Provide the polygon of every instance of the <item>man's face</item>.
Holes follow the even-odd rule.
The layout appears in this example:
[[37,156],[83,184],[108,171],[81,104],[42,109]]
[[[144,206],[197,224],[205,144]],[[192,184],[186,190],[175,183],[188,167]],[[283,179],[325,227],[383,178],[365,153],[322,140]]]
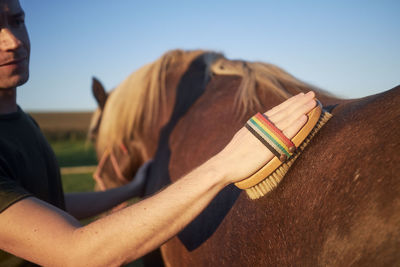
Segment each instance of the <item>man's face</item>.
[[29,64],[30,44],[28,35],[24,21],[24,13],[18,0],[0,0],[0,90],[5,89],[14,88],[25,83],[28,79],[29,75]]

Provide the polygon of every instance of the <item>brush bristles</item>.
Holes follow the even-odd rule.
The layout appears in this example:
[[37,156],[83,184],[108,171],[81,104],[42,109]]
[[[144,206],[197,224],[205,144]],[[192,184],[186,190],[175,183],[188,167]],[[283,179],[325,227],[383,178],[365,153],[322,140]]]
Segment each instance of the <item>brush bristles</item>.
[[287,172],[294,162],[298,157],[314,136],[322,127],[332,116],[330,113],[323,111],[316,125],[307,137],[298,148],[289,160],[282,164],[271,174],[265,179],[259,183],[252,187],[245,190],[250,199],[257,199],[265,195],[271,191],[276,188]]

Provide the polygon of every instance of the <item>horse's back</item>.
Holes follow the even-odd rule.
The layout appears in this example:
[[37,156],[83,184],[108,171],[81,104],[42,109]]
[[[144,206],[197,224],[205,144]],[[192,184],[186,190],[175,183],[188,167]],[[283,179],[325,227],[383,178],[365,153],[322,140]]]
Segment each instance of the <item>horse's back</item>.
[[[232,186],[225,189],[197,219],[178,236],[162,247],[166,263],[175,266],[219,266],[224,265],[235,266],[322,265],[340,266],[345,265],[400,265],[400,182],[398,178],[400,154],[400,123],[400,86],[384,93],[340,105],[334,109],[334,116],[314,138],[294,164],[280,184],[273,192],[253,202]],[[232,103],[230,90],[209,91],[230,81],[232,88],[238,80],[216,77],[205,93],[177,126],[171,140],[171,158],[170,167],[172,180],[176,179],[217,152],[225,145],[243,122],[238,122],[225,110],[230,108],[223,103]],[[264,100],[266,110],[272,105]]]
[[[324,141],[317,146],[312,147],[307,155],[312,156],[315,149],[321,150],[319,157],[320,178],[326,178],[315,185],[319,192],[315,192],[315,197],[323,202],[319,220],[323,230],[324,237],[318,259],[319,263],[325,265],[341,265],[350,263],[364,266],[368,265],[375,266],[383,265],[387,266],[400,265],[400,188],[400,163],[400,86],[392,90],[343,105],[335,113],[335,118],[320,136]],[[305,183],[308,177],[319,178],[309,170],[302,175]],[[298,171],[304,171],[303,167]]]

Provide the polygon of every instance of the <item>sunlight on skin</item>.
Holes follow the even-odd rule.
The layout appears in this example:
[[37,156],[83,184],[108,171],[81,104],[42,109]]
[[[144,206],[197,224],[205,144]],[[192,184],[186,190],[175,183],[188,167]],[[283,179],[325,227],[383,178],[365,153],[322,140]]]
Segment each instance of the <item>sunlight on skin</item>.
[[25,83],[29,77],[29,65],[30,43],[26,27],[24,21],[25,15],[18,1],[0,1],[0,8],[0,60],[0,114],[15,112],[17,110],[16,97],[16,87]]
[[[70,265],[74,266],[89,263],[96,265],[120,265],[138,258],[153,250],[174,236],[199,215],[222,189],[227,185],[244,179],[271,159],[274,155],[243,127],[222,151],[203,164],[160,192],[138,203],[99,219],[87,225],[83,226],[70,214],[33,196],[21,199],[2,212],[0,219],[0,249],[42,265]],[[11,112],[16,110],[16,87],[26,82],[29,75],[28,67],[30,46],[24,22],[24,15],[18,1],[4,0],[0,2],[0,87],[7,92],[0,95],[0,106],[8,108],[0,112]],[[300,94],[267,112],[270,119],[289,138],[293,137],[306,121],[305,114],[315,106],[314,92]],[[112,200],[120,204],[133,190],[129,187],[140,188],[132,184],[110,190],[77,196],[71,194],[66,200],[67,210],[73,211],[83,217],[87,215],[88,207],[92,213],[96,203],[98,213],[109,206]],[[105,253],[97,253],[105,247],[112,247]],[[108,198],[97,196],[107,194]],[[142,182],[146,178],[142,173]],[[69,257],[64,257],[67,250]]]
[[[230,166],[225,168],[233,171],[227,175],[230,177],[240,176],[242,179],[247,178],[249,168],[250,169],[257,170],[273,158],[274,154],[270,151],[244,127],[234,136],[231,142],[223,150],[219,155],[222,161],[221,165]],[[302,127],[306,123],[307,119],[306,113],[316,106],[315,96],[315,92],[308,92],[307,94],[301,93],[291,98],[267,112],[265,113],[269,118],[289,139],[295,136],[295,135]],[[241,156],[234,155],[239,152],[236,150],[240,150]],[[234,158],[230,159],[232,154]],[[241,166],[241,168],[237,168],[236,166]]]
[[[54,265],[65,264],[65,251],[70,251],[69,264],[74,265],[84,262],[90,262],[96,265],[120,265],[141,257],[159,246],[182,230],[189,223],[197,217],[226,185],[242,180],[258,169],[272,158],[273,154],[256,139],[244,126],[222,151],[194,170],[189,173],[160,192],[133,205],[83,226],[69,214],[33,197],[27,198],[19,201],[3,211],[0,222],[0,241],[1,249],[43,265]],[[290,139],[302,126],[305,122],[304,115],[315,106],[314,93],[297,95],[269,112],[271,121],[278,125]],[[112,247],[106,254],[98,254],[99,248]],[[57,237],[58,246],[54,246],[54,237]],[[49,258],[49,254],[54,256]]]

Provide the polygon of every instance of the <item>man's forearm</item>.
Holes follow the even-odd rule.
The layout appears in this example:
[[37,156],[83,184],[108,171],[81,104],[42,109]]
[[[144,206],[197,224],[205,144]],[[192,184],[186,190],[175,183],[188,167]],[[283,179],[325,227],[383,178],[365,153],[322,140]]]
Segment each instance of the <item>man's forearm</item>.
[[106,211],[114,207],[122,202],[129,200],[133,195],[139,195],[139,192],[136,193],[131,191],[128,184],[117,188],[111,189],[104,191],[93,192],[71,193],[65,194],[65,199],[67,212],[73,216],[78,219],[82,219],[94,216]]
[[[80,226],[76,220],[64,212],[38,199],[31,197],[19,201],[3,212],[0,222],[0,248],[6,251],[44,266],[70,265],[75,266],[89,263],[94,266],[117,266],[136,259],[158,247],[175,235],[201,212],[215,196],[227,183],[223,174],[215,171],[214,164],[218,161],[209,161],[155,195],[138,203],[102,218],[85,226]],[[19,231],[14,231],[16,226]]]
[[[86,226],[78,229],[74,232],[78,242],[84,242],[91,239],[91,244],[96,244],[99,248],[92,247],[90,251],[96,254],[92,256],[102,264],[111,259],[122,259],[121,263],[138,258],[156,248],[178,233],[181,230],[201,212],[216,195],[227,184],[223,182],[223,174],[215,172],[214,163],[210,161],[208,162],[171,185],[156,195]],[[99,255],[98,251],[101,251],[108,244],[114,244],[112,250],[105,254]],[[111,252],[115,256],[110,256]],[[103,255],[105,259],[100,259]],[[124,258],[120,257],[124,254]]]
[[[93,265],[119,265],[137,258],[159,246],[175,235],[194,219],[226,185],[244,179],[266,164],[274,155],[245,129],[247,128],[242,128],[235,135],[225,148],[208,161],[158,194],[134,205],[112,214],[86,226],[80,226],[78,221],[59,209],[34,197],[25,198],[15,203],[2,212],[0,219],[0,249],[1,249],[39,264],[55,266],[62,265],[82,265],[86,263]],[[300,94],[286,101],[277,107],[266,113],[274,124],[281,129],[288,138],[292,138],[305,123],[307,119],[306,114],[316,105],[313,92],[306,94]]]
[[73,193],[66,194],[65,199],[67,212],[78,219],[82,219],[94,216],[106,211],[125,201],[137,196],[140,196],[144,188],[147,171],[152,161],[148,161],[140,167],[132,181],[125,185],[116,188],[95,192]]

